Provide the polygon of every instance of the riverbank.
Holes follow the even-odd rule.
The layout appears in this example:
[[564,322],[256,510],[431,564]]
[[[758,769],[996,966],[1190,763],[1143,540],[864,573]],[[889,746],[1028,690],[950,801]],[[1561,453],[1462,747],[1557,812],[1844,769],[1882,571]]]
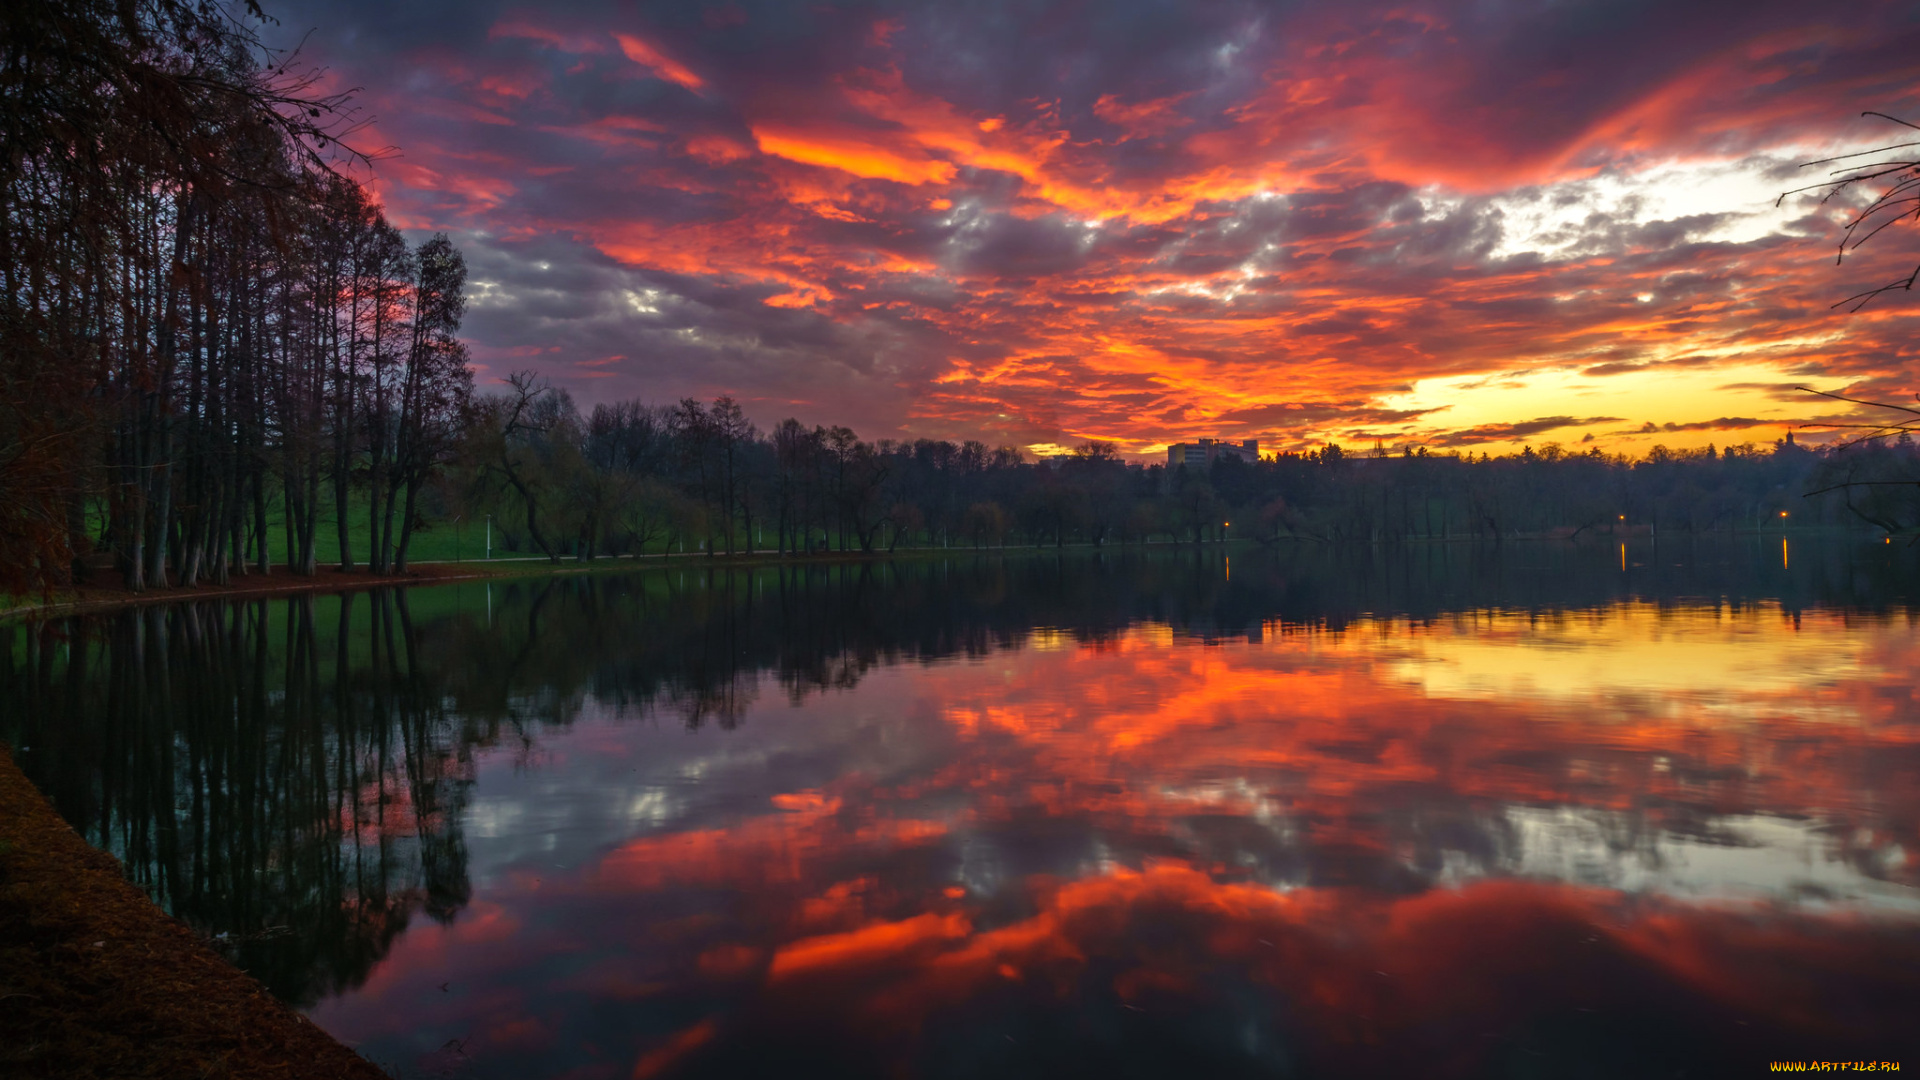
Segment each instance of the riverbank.
[[0,1032],[0,1073],[10,1077],[79,1080],[135,1078],[273,1078],[277,1080],[382,1080],[385,1074],[275,999],[259,982],[235,968],[183,924],[165,914],[123,876],[119,863],[75,834],[0,746]]
[[[591,561],[519,555],[478,561],[414,563],[406,574],[375,575],[362,570],[343,573],[324,563],[314,575],[295,575],[283,567],[266,574],[235,575],[226,586],[204,583],[188,589],[156,588],[136,593],[117,586],[90,586],[60,590],[41,598],[0,594],[0,621],[86,614],[121,608],[211,598],[244,599],[313,593],[325,594],[491,578],[626,572],[667,567],[742,570],[776,566],[804,567],[852,563],[1046,555],[1066,552],[1235,551],[1322,545],[1322,541],[1298,536],[1264,541],[1246,537],[1204,541],[1154,541],[1100,545],[1085,543],[900,548],[895,550],[835,551],[795,554],[767,550],[721,556],[701,551],[601,557]],[[1468,536],[1416,538],[1387,545],[1364,543],[1334,545],[1374,551],[1382,547],[1483,546],[1505,543],[1660,544],[1659,538],[1644,527],[1578,535],[1511,535],[1497,541]],[[1892,538],[1850,530],[1797,528],[1725,535],[1761,539],[1814,539],[1846,537],[1892,545]],[[1717,539],[1720,534],[1680,535],[1668,543],[1687,543]]]
[[[202,583],[190,588],[152,588],[138,592],[112,585],[94,585],[63,589],[41,598],[0,595],[0,621],[100,613],[121,608],[206,599],[246,599],[280,597],[305,593],[326,594],[491,578],[624,572],[666,567],[756,569],[772,565],[813,566],[877,561],[1044,554],[1060,550],[1094,550],[1093,545],[1076,544],[1058,548],[1052,545],[1019,545],[976,548],[911,548],[892,551],[839,551],[788,555],[771,551],[726,556],[697,552],[608,557],[583,562],[569,557],[557,562],[535,555],[481,561],[416,563],[404,574],[377,575],[361,570],[345,572],[324,564],[312,575],[298,575],[281,566],[266,574],[234,575],[226,585]],[[1240,542],[1206,545],[1234,547]],[[1169,548],[1188,545],[1150,545]],[[1126,550],[1115,544],[1108,550]]]
[[377,575],[363,571],[342,572],[325,566],[313,575],[299,575],[281,567],[270,572],[233,576],[226,585],[203,583],[190,588],[153,588],[136,592],[117,586],[86,586],[63,589],[44,597],[0,597],[0,621],[97,613],[121,608],[203,599],[244,599],[283,596],[302,593],[329,593],[464,580],[493,575],[493,570],[476,568],[478,564],[437,564],[415,568],[403,575]]
[[[767,550],[719,556],[702,551],[600,557],[591,561],[519,555],[478,561],[414,563],[406,574],[375,575],[362,570],[345,572],[323,564],[314,575],[295,575],[283,567],[269,573],[234,576],[226,586],[204,583],[188,589],[157,588],[135,593],[120,587],[103,585],[64,589],[44,597],[0,596],[0,621],[97,613],[127,607],[211,598],[244,599],[304,594],[326,594],[491,578],[626,572],[667,567],[743,570],[776,566],[804,567],[852,563],[1046,555],[1065,552],[1226,551],[1321,545],[1320,541],[1298,536],[1266,541],[1238,536],[1224,541],[1153,541],[1099,546],[1087,543],[899,548],[891,551],[836,551],[795,554]],[[1615,544],[1660,542],[1650,531],[1641,529],[1589,534],[1585,538],[1566,535],[1512,535],[1501,541],[1466,536],[1402,541],[1390,546],[1484,546],[1501,542]],[[1801,539],[1856,535],[1852,531],[1798,528],[1736,535],[1768,539]],[[1668,542],[1686,543],[1715,537],[1682,535]],[[1353,543],[1347,547],[1378,551],[1380,544]],[[1861,542],[1892,539],[1862,534]]]

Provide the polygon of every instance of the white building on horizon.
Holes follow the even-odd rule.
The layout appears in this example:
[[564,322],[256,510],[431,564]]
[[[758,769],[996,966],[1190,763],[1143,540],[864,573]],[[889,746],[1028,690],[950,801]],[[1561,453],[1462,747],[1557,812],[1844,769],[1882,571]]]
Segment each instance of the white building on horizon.
[[1234,457],[1247,463],[1257,462],[1260,457],[1258,440],[1248,439],[1236,444],[1223,440],[1204,438],[1195,443],[1175,443],[1168,447],[1167,463],[1170,468],[1185,465],[1207,467],[1222,457]]

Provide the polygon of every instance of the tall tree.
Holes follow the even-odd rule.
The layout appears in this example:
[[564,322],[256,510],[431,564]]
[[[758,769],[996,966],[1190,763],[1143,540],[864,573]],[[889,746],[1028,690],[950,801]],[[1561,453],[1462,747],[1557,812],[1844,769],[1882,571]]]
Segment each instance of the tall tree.
[[[234,559],[241,486],[263,497],[262,335],[273,318],[271,294],[288,286],[249,218],[283,243],[307,188],[303,175],[332,172],[338,137],[352,129],[351,106],[261,47],[252,29],[262,14],[251,1],[237,18],[224,5],[187,0],[41,0],[0,5],[0,250],[0,386],[8,390],[0,411],[0,587],[46,586],[66,579],[93,544],[90,504],[104,512],[103,539],[132,588],[224,573]],[[258,514],[251,543],[265,560]]]
[[[411,343],[407,353],[398,421],[394,473],[405,490],[398,543],[394,546],[394,569],[405,573],[410,542],[419,522],[419,494],[446,463],[458,442],[459,427],[468,412],[473,388],[466,347],[457,336],[466,306],[464,291],[467,270],[462,255],[443,232],[422,244],[414,261],[417,267],[411,313]],[[393,498],[390,493],[384,513],[390,535]]]

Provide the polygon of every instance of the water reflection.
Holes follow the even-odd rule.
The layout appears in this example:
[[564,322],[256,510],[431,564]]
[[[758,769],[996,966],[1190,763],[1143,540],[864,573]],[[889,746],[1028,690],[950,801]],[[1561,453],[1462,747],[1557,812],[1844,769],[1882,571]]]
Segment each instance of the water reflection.
[[472,761],[416,653],[416,637],[404,592],[329,600],[324,621],[310,597],[284,603],[194,604],[131,611],[110,619],[37,626],[14,638],[6,688],[22,763],[82,835],[122,857],[134,879],[168,909],[230,945],[240,963],[281,995],[301,1003],[358,983],[417,912],[449,921],[470,897],[460,824]]
[[402,1075],[1058,1075],[1591,1075],[1753,1072],[1773,1057],[1899,1058],[1920,992],[1920,721],[1910,681],[1920,655],[1904,553],[1797,544],[1789,566],[1767,545],[1636,551],[1623,572],[1613,548],[1426,549],[1353,558],[1307,552],[1209,557],[995,560],[556,579],[275,604],[185,606],[13,630],[2,697],[23,763],[82,832],[122,854],[132,874],[326,1026]]

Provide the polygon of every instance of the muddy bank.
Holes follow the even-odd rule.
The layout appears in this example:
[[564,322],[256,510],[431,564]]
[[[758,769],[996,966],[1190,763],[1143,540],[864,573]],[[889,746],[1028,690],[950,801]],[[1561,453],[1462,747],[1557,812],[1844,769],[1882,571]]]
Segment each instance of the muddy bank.
[[278,1080],[383,1080],[385,1074],[281,1003],[125,880],[116,859],[93,848],[70,829],[0,746],[0,1034],[0,1076],[55,1080],[123,1078],[274,1078]]

